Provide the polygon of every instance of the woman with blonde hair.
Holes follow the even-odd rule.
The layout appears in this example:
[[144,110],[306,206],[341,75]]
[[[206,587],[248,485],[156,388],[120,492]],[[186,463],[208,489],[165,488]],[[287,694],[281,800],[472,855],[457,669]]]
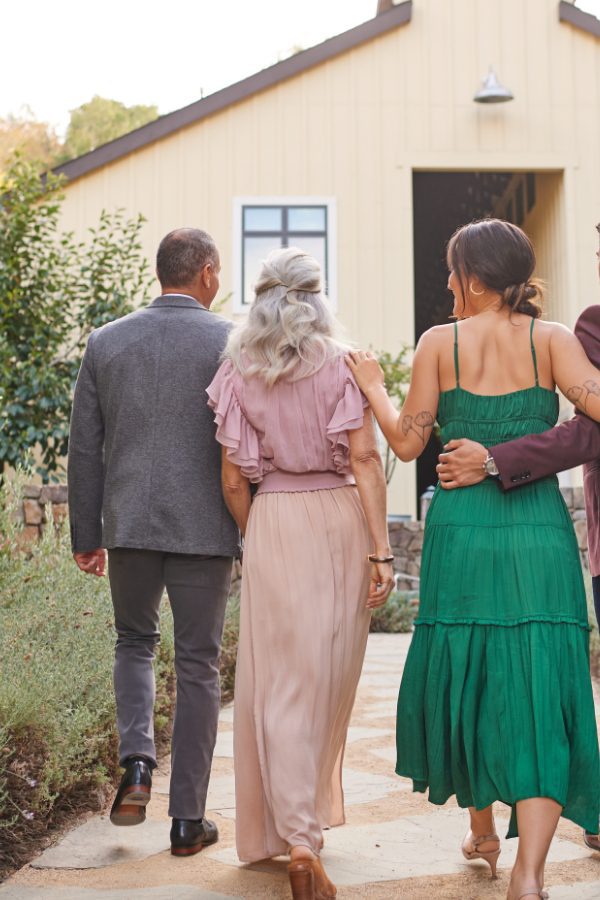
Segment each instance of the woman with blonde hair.
[[[252,862],[290,852],[289,873],[293,897],[299,900],[328,900],[337,894],[319,859],[324,827],[344,823],[341,770],[346,734],[363,660],[371,610],[385,602],[394,583],[386,517],[386,487],[370,411],[343,359],[348,347],[338,338],[338,327],[322,292],[321,270],[315,259],[296,247],[273,251],[263,264],[255,289],[256,297],[246,322],[233,330],[225,352],[225,359],[208,391],[217,426],[217,438],[223,446],[222,481],[226,502],[244,537],[239,648],[235,683],[234,738],[237,852],[242,861]],[[259,486],[251,505],[250,482]]]
[[[430,803],[444,804],[452,794],[470,812],[470,828],[461,847],[466,859],[485,859],[494,876],[501,845],[495,829],[492,804],[498,800],[512,807],[508,837],[520,836],[508,891],[509,900],[549,896],[543,891],[545,859],[561,814],[591,832],[598,826],[600,796],[598,745],[589,666],[589,626],[579,552],[572,523],[554,475],[505,494],[494,477],[494,460],[485,461],[489,478],[476,485],[449,491],[437,488],[427,516],[421,575],[420,609],[399,693],[397,731],[397,774],[413,779],[414,791],[428,791]],[[393,450],[402,460],[413,460],[423,451],[437,417],[445,444],[457,437],[471,438],[488,447],[553,427],[558,415],[557,387],[590,417],[600,422],[600,372],[591,364],[577,338],[561,324],[541,321],[540,289],[533,277],[536,256],[526,233],[511,223],[489,218],[458,229],[448,246],[449,288],[453,294],[455,323],[436,327],[423,334],[415,354],[410,392],[399,415],[387,396],[378,362],[362,351],[350,354],[349,363]]]

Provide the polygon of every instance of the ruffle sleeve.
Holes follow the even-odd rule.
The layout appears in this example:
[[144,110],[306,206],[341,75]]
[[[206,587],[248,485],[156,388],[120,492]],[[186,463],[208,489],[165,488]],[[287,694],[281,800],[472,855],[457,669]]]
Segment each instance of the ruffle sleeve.
[[260,482],[266,471],[261,457],[260,444],[258,433],[248,421],[245,416],[235,391],[235,370],[230,360],[226,360],[219,368],[213,380],[207,389],[209,407],[213,410],[217,428],[216,437],[219,443],[227,448],[227,457],[236,465],[240,467],[242,474],[254,483]]
[[349,455],[349,447],[348,432],[362,427],[364,419],[364,409],[369,405],[367,400],[361,392],[354,378],[344,364],[346,371],[342,395],[327,426],[327,435],[331,445],[333,460],[336,471],[341,474],[351,474]]

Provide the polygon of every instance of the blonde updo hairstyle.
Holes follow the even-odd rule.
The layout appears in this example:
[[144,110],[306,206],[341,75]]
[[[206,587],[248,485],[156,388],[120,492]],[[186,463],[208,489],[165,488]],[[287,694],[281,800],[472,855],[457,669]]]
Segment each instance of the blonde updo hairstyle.
[[541,317],[544,297],[542,283],[533,277],[536,264],[534,248],[529,238],[521,228],[504,220],[487,218],[459,227],[449,241],[447,254],[449,267],[455,272],[461,287],[463,302],[468,290],[469,281],[475,275],[486,288],[500,294],[502,306],[507,306],[513,311],[537,318]]
[[321,269],[316,259],[299,248],[291,247],[272,251],[264,261],[255,286],[255,298],[246,321],[233,329],[223,356],[229,358],[244,377],[259,376],[271,386],[281,379],[294,381],[317,372],[325,362],[346,352],[350,347],[341,339],[341,328],[333,314],[323,293]]

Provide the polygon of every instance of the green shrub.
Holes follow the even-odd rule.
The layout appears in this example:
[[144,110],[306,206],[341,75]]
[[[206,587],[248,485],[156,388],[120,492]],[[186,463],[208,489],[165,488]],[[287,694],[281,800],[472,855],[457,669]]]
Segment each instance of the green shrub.
[[405,633],[412,631],[413,623],[417,613],[417,606],[412,603],[418,596],[418,591],[394,591],[390,595],[386,604],[373,611],[370,628],[370,632]]
[[128,220],[121,211],[101,213],[99,221],[89,229],[84,243],[60,230],[61,206],[64,198],[60,191],[61,180],[50,174],[41,180],[37,167],[18,157],[0,178],[0,320],[0,478],[4,470],[23,465],[30,449],[37,445],[36,467],[43,480],[57,480],[66,456],[73,387],[90,331],[127,313],[148,298],[151,280],[148,262],[143,256],[140,237],[144,220],[141,215]]
[[[67,534],[47,527],[43,540],[27,554],[18,550],[18,534],[13,523],[14,505],[6,504],[9,488],[4,489],[5,506],[0,512],[0,748],[0,876],[32,856],[59,825],[75,813],[102,808],[118,776],[117,741],[112,674],[115,635],[108,581],[80,573],[73,562]],[[155,711],[155,725],[159,747],[169,737],[174,680],[172,619],[167,601],[161,608],[161,637],[156,660],[157,701]],[[235,600],[232,615],[228,614],[225,639],[237,646],[237,617]],[[225,644],[224,695],[230,696],[232,651]]]
[[233,594],[229,599],[226,612],[220,660],[221,680],[221,698],[223,703],[229,702],[233,699],[237,650],[238,646],[240,603],[239,594]]

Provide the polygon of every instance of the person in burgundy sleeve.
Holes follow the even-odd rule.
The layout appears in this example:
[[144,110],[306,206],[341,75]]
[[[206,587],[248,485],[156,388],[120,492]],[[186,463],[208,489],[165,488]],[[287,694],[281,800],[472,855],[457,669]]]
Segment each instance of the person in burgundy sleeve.
[[[578,410],[571,419],[543,433],[531,435],[488,448],[471,440],[461,439],[449,442],[440,455],[437,470],[441,486],[448,490],[475,484],[487,477],[496,477],[503,490],[510,490],[579,465],[584,465],[584,491],[588,530],[589,559],[596,617],[600,629],[600,425]],[[600,368],[600,302],[585,309],[578,319],[574,330],[592,363]],[[585,833],[584,840],[589,848],[600,851],[600,835]],[[596,254],[600,277],[600,247]],[[600,222],[596,227],[600,238]]]

